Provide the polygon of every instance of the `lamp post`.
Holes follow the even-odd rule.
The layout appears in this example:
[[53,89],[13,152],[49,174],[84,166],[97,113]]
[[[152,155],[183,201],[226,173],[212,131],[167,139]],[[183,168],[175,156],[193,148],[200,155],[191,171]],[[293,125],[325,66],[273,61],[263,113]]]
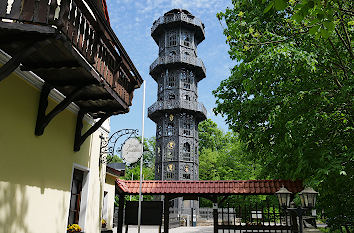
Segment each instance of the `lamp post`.
[[300,192],[299,194],[301,201],[301,206],[296,206],[294,202],[290,202],[291,195],[292,193],[283,186],[280,190],[276,192],[280,206],[285,210],[290,212],[296,214],[297,217],[299,217],[299,233],[303,233],[303,216],[306,211],[306,210],[314,208],[316,203],[316,198],[318,194],[319,193],[309,187]]

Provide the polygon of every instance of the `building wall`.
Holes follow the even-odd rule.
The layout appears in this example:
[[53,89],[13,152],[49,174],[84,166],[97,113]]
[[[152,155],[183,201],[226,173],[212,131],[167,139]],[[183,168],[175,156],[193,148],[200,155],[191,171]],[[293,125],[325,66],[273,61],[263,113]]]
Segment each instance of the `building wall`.
[[113,227],[114,206],[115,198],[115,181],[116,177],[112,176],[113,175],[106,174],[106,181],[104,189],[104,191],[106,191],[108,196],[107,199],[107,212],[102,214],[105,216],[105,220],[107,221],[107,229],[112,229]]
[[[100,215],[102,191],[104,177],[105,169],[99,169],[99,130],[86,140],[78,153],[73,151],[76,120],[76,112],[65,110],[59,114],[50,122],[42,136],[35,136],[34,134],[40,90],[14,73],[0,83],[0,233],[66,233],[68,211],[70,200],[71,182],[74,166],[87,171],[86,188],[83,195],[81,214],[86,213],[83,219],[80,215],[80,223],[84,225],[85,233],[98,233],[100,228]],[[49,103],[48,109],[52,109],[55,102],[51,99]],[[84,131],[89,125],[86,121]]]

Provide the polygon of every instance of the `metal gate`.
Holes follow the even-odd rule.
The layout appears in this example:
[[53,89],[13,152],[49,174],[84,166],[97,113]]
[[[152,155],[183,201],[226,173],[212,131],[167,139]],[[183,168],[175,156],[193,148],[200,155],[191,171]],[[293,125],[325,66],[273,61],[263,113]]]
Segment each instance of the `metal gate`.
[[178,209],[176,208],[170,208],[169,211],[170,211],[169,218],[169,226],[170,230],[172,228],[180,227],[180,217],[178,213]]
[[237,233],[260,232],[277,232],[281,233],[285,232],[290,233],[294,232],[294,226],[292,218],[287,213],[283,211],[277,206],[267,203],[265,204],[245,205],[232,208],[228,206],[224,208],[219,208],[218,219],[216,226],[217,232],[233,232]]

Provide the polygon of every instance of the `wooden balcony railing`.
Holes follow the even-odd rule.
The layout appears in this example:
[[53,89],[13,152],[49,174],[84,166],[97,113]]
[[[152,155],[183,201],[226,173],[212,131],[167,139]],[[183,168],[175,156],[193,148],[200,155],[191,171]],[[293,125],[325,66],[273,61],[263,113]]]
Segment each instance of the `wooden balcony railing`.
[[[110,86],[124,101],[129,106],[132,100],[134,88],[142,83],[142,79],[130,59],[123,47],[97,7],[94,1],[90,0],[83,1],[81,0],[63,0],[59,1],[53,0],[2,0],[0,3],[0,20],[7,22],[12,22],[17,23],[50,26],[61,32],[67,41],[90,63],[97,73],[106,80]],[[133,81],[134,86],[126,86]]]
[[[105,18],[102,11],[93,0],[0,0],[0,49],[11,57],[0,69],[0,83],[4,79],[19,66],[23,71],[31,71],[41,78],[44,82],[41,90],[35,131],[35,135],[39,136],[43,134],[44,130],[51,120],[73,102],[79,107],[75,137],[74,150],[78,151],[87,137],[99,128],[102,123],[110,116],[128,112],[132,101],[134,90],[142,84],[142,79],[128,55]],[[47,114],[48,99],[50,91],[55,88],[66,97],[53,109]],[[101,118],[88,130],[82,135],[83,118],[86,113],[95,118]]]

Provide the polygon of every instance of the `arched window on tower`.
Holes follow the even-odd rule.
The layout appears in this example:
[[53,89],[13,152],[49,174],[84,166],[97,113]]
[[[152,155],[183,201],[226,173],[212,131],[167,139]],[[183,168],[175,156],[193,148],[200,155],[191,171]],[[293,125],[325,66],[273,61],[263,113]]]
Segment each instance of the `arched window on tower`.
[[190,144],[187,142],[183,144],[183,157],[182,155],[183,160],[188,161],[190,161]]

